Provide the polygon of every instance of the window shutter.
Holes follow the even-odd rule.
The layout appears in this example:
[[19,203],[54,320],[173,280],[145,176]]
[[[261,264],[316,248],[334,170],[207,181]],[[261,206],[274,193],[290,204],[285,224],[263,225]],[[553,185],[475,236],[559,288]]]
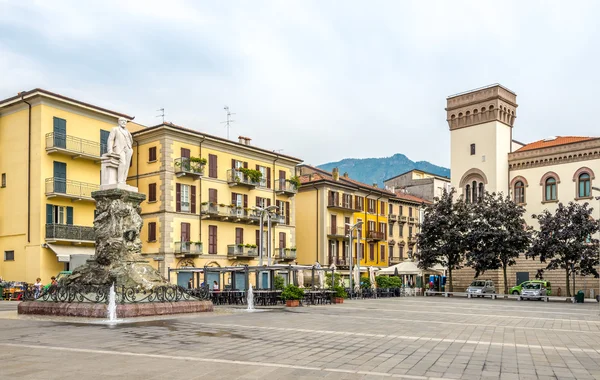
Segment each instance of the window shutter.
[[150,147],[149,150],[149,156],[148,160],[151,161],[155,161],[157,160],[156,147]]
[[286,233],[284,232],[280,232],[279,235],[279,248],[286,248]]
[[217,226],[211,226],[213,225],[209,226],[209,254],[216,254],[217,252]]
[[286,225],[290,225],[290,202],[285,202],[285,208]]
[[190,158],[190,149],[185,148],[181,148],[181,157],[184,158]]
[[209,189],[209,202],[215,204],[217,203],[217,189],[211,189],[213,188]]
[[180,212],[181,210],[181,185],[182,184],[178,183],[176,185],[176,212]]
[[285,180],[286,178],[286,171],[282,170],[279,170],[279,179],[281,180]]
[[196,186],[191,186],[191,213],[196,213]]
[[258,248],[260,241],[260,230],[256,230],[255,233],[255,241],[256,239],[255,243],[257,246]]
[[231,161],[231,168],[234,169],[236,168],[236,161],[237,160],[233,159]]
[[73,225],[73,207],[69,206],[67,208],[66,206],[67,212],[67,225]]
[[53,222],[53,205],[49,204],[46,204],[46,224],[52,224]]
[[209,154],[208,159],[209,157],[209,177],[212,178],[217,178],[217,156],[212,154]]
[[266,177],[267,184],[267,188],[271,189],[271,168],[267,168],[267,179]]
[[248,167],[248,162],[243,162],[243,167],[247,169]]
[[235,230],[236,240],[236,244],[243,244],[243,229],[241,228],[236,228]]
[[237,206],[237,194],[233,192],[231,194],[231,203],[233,206]]
[[148,194],[149,192],[148,200],[149,202],[153,202],[156,201],[156,183],[151,183],[150,185],[149,183],[149,187]]
[[245,194],[243,196],[243,206],[244,208],[248,208],[248,196],[249,195]]
[[267,202],[265,203],[267,203],[267,207],[271,206],[271,199],[269,198],[267,198]]
[[181,242],[189,242],[190,240],[190,224],[188,223],[181,223]]

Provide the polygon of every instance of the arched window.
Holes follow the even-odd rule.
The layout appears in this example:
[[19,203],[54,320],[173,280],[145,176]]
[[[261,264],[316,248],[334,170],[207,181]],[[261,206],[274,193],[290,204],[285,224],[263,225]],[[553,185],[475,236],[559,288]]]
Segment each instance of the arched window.
[[476,202],[477,200],[477,183],[478,182],[474,181],[472,183],[472,202]]
[[589,197],[591,193],[590,191],[591,187],[590,175],[587,173],[583,173],[579,175],[578,180],[578,197]]
[[549,177],[545,182],[545,201],[553,201],[557,200],[557,188],[556,179],[553,177]]
[[521,181],[517,181],[514,186],[514,202],[517,204],[524,204],[525,202],[525,187],[523,182]]
[[470,203],[471,199],[471,186],[467,184],[465,188],[465,199],[466,203]]
[[483,183],[479,183],[479,196],[477,201],[480,202],[482,201],[484,194],[484,185]]

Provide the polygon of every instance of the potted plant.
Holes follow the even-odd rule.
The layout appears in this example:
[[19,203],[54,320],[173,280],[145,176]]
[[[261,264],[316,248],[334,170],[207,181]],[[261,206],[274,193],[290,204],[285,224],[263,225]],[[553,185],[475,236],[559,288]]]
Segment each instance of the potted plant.
[[202,202],[201,205],[206,206],[204,205],[208,205],[209,202]]
[[339,304],[343,303],[344,299],[348,297],[348,295],[342,285],[337,285],[333,287],[333,289],[334,293],[332,297],[332,302],[335,304]]
[[289,179],[285,180],[289,183],[295,186],[296,189],[299,189],[300,185],[301,185],[300,180],[298,176],[294,176]]
[[292,284],[290,284],[285,287],[281,295],[281,298],[286,301],[286,307],[299,307],[300,300],[304,298],[304,290]]
[[285,281],[282,275],[275,275],[274,280],[274,288],[277,290],[282,290],[285,288],[284,283],[285,285]]

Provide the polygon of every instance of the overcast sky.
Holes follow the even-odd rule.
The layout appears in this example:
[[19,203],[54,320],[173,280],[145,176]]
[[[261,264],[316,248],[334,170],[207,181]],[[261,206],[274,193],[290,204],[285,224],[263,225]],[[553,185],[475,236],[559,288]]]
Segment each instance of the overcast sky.
[[302,158],[306,163],[318,164],[350,157],[382,157],[404,152],[411,160],[424,160],[449,167],[449,133],[445,117],[445,100],[448,95],[497,82],[516,92],[519,105],[513,138],[527,143],[552,135],[598,135],[596,119],[600,73],[599,1],[532,1],[242,1],[20,1],[0,0],[0,99],[37,86],[133,116],[144,125],[156,125],[160,120],[157,109],[165,108],[168,121],[219,136],[226,137],[224,104],[236,113],[230,137],[251,136],[255,145]]

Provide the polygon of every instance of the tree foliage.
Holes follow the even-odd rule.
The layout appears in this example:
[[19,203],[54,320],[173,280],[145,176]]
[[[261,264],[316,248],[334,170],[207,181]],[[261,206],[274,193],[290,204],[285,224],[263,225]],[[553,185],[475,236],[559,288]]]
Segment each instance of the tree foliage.
[[[560,202],[554,214],[545,209],[541,214],[531,216],[538,220],[540,229],[534,233],[534,241],[526,257],[539,258],[542,263],[547,263],[546,269],[550,270],[563,268],[566,272],[567,296],[571,296],[569,276],[573,274],[587,275],[592,274],[597,278],[598,274],[594,266],[598,265],[598,257],[599,241],[592,236],[599,230],[598,222],[592,218],[592,210],[587,203],[581,204],[570,202],[566,207]],[[575,291],[575,284],[573,284],[573,294]]]
[[432,267],[436,264],[440,264],[448,268],[448,283],[449,291],[453,291],[452,278],[452,271],[462,268],[468,246],[468,235],[471,217],[468,206],[462,199],[453,202],[455,191],[454,189],[450,192],[444,191],[441,197],[435,199],[434,203],[427,206],[424,211],[424,216],[417,242],[419,247],[419,252],[416,256],[419,261],[418,266],[423,269]]
[[507,268],[515,264],[520,253],[526,252],[531,243],[531,228],[526,227],[526,223],[523,217],[525,210],[522,206],[515,204],[509,197],[505,197],[500,193],[486,193],[479,202],[470,205],[471,213],[471,227],[467,235],[468,252],[466,255],[467,265],[476,270],[476,277],[488,270],[502,269],[504,280],[504,293],[508,294]]

